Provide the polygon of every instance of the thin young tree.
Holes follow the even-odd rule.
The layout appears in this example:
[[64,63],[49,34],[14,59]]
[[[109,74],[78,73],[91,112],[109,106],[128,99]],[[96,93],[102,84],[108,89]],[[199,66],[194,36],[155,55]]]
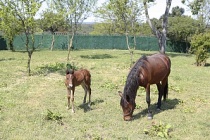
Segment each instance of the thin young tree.
[[[141,14],[143,9],[142,4],[139,3],[138,0],[114,0],[103,4],[102,6],[98,8],[96,17],[97,16],[103,19],[109,26],[108,30],[113,32],[111,33],[114,34],[118,34],[125,35],[125,39],[127,47],[128,51],[129,50],[131,62],[131,66],[133,63],[133,55],[136,45],[136,40],[135,42],[136,37],[137,29],[139,25],[141,22]],[[129,36],[133,36],[132,44],[130,41]]]
[[[27,69],[29,77],[31,74],[31,69],[30,67],[31,63],[32,55],[35,50],[37,46],[35,46],[35,40],[34,35],[36,28],[37,24],[36,23],[35,16],[40,8],[43,1],[41,0],[7,0],[5,1],[4,2],[4,6],[9,9],[8,12],[10,12],[13,17],[18,19],[19,22],[16,23],[21,29],[25,37],[23,40],[25,43],[25,47],[28,54],[28,55]],[[15,21],[11,21],[9,22],[13,22]]]
[[70,52],[73,47],[73,42],[75,34],[76,34],[79,27],[84,21],[88,17],[89,17],[93,10],[95,6],[96,2],[96,0],[61,0],[63,1],[57,0],[53,0],[54,4],[57,8],[55,8],[59,11],[61,11],[65,14],[66,20],[66,22],[70,27],[68,31],[71,35],[69,40],[68,51],[67,61],[69,61],[70,57]]

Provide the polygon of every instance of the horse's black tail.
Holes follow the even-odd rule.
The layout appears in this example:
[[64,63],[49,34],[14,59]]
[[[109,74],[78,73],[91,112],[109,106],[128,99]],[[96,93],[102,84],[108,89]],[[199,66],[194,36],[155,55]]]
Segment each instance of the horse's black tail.
[[164,96],[164,102],[166,99],[167,97],[168,99],[168,79],[164,88],[164,93],[163,98]]

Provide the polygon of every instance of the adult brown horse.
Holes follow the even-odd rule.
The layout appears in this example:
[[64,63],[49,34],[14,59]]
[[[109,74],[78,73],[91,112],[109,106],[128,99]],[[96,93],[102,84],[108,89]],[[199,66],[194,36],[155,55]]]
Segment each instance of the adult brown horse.
[[150,110],[150,101],[151,103],[150,96],[150,85],[152,84],[156,84],[159,93],[158,96],[157,109],[160,109],[161,105],[162,95],[164,98],[164,100],[166,100],[168,93],[168,77],[170,73],[171,62],[169,58],[165,54],[157,53],[159,54],[154,54],[150,56],[144,56],[139,59],[134,65],[130,71],[127,77],[126,83],[125,85],[123,94],[119,91],[121,98],[120,104],[122,108],[123,112],[123,116],[124,120],[131,120],[133,112],[136,106],[135,100],[137,91],[139,87],[140,86],[144,87],[146,91],[146,101],[148,105],[148,119],[152,119],[152,113]]
[[85,92],[85,94],[84,98],[83,103],[87,103],[86,102],[87,91],[89,94],[89,101],[88,105],[90,108],[91,100],[91,75],[89,71],[85,69],[82,69],[77,71],[71,70],[66,70],[66,75],[65,84],[67,88],[67,98],[68,100],[67,109],[70,109],[70,100],[71,98],[72,106],[72,112],[75,112],[74,107],[74,97],[75,87],[81,85],[83,88]]

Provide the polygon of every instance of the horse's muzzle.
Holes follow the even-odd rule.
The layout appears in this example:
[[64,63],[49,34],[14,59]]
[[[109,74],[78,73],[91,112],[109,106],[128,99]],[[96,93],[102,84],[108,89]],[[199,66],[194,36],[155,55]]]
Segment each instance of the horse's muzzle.
[[124,121],[131,121],[132,119],[132,117],[130,116],[125,116],[124,119]]

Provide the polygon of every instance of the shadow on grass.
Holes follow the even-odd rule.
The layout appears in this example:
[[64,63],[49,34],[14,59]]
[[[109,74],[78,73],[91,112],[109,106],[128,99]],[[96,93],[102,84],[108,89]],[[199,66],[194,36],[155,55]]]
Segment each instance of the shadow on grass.
[[114,58],[112,55],[106,54],[97,54],[93,55],[80,55],[81,58],[90,59],[101,59]]
[[[88,112],[88,111],[92,110],[91,107],[88,106],[88,103],[83,104],[79,105],[79,109],[80,108],[84,110],[84,112]],[[96,100],[92,102],[91,101],[91,106],[99,104],[104,102],[104,100],[98,99]]]
[[[158,111],[156,108],[156,103],[150,105],[153,117],[157,114],[162,112],[165,111],[172,109],[173,109],[177,106],[175,105],[178,105],[180,101],[179,99],[167,99],[166,101],[162,101],[161,111]],[[142,117],[144,117],[148,115],[148,110],[147,108],[138,113],[133,115],[133,120],[138,119]]]
[[15,58],[1,58],[0,61],[8,61],[15,60]]
[[210,67],[210,63],[206,63],[204,67]]
[[[166,55],[170,57],[174,57],[181,56],[188,57],[193,56],[191,54],[187,53],[182,53],[170,52],[166,52]],[[148,56],[154,54],[155,54],[155,53],[150,53],[146,52],[136,53],[134,51],[134,54],[138,54],[139,56],[139,58],[143,56],[144,55]],[[160,53],[157,51],[156,53],[157,53]]]

